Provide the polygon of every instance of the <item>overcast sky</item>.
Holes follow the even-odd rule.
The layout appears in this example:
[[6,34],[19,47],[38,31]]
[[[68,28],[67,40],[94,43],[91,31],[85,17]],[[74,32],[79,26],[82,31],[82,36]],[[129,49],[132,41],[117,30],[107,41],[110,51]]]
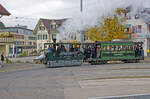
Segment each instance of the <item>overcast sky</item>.
[[[69,17],[74,14],[77,13],[79,13],[80,9],[80,0],[0,0],[1,4],[6,8],[8,9],[8,10],[13,16],[24,17],[41,18],[41,17],[48,18],[58,18]],[[87,1],[89,0],[85,0],[83,1]]]
[[[10,26],[15,24],[23,24],[21,25],[29,24],[30,26],[28,27],[33,28],[34,28],[35,24],[36,24],[38,19],[41,18],[55,19],[60,18],[71,18],[75,17],[77,21],[80,17],[80,0],[0,0],[0,4],[2,4],[11,14],[11,16],[9,17],[4,17],[1,19],[6,25]],[[93,20],[102,15],[106,14],[106,15],[112,10],[117,7],[124,7],[130,5],[136,6],[136,5],[140,6],[139,5],[146,7],[150,7],[150,0],[83,0],[83,4],[84,4],[83,8],[84,16],[85,21],[89,21],[90,25],[91,24],[91,20]],[[78,21],[77,23],[79,23]]]
[[[8,10],[13,16],[24,17],[41,18],[41,17],[50,18],[55,18],[70,17],[74,14],[79,13],[80,11],[80,0],[0,0],[0,2],[3,6],[7,8]],[[99,3],[103,3],[104,6],[108,4],[109,2],[111,3],[116,2],[120,3],[120,1],[127,1],[131,2],[134,1],[138,1],[137,4],[140,1],[146,2],[143,4],[148,6],[150,4],[150,0],[83,0],[85,7],[84,5],[84,10],[85,10],[91,6],[93,6]]]
[[[34,28],[35,24],[36,24],[38,19],[40,18],[57,19],[66,18],[70,18],[75,15],[80,13],[80,0],[0,0],[0,2],[11,14],[11,16],[7,17],[6,16],[1,19],[7,26],[11,26],[16,24],[20,24],[25,25],[26,23],[30,23],[29,29],[30,28]],[[98,0],[89,1],[91,2],[87,1],[89,0],[84,0],[84,5],[88,5],[89,3],[93,3]],[[85,7],[84,8],[85,10]]]

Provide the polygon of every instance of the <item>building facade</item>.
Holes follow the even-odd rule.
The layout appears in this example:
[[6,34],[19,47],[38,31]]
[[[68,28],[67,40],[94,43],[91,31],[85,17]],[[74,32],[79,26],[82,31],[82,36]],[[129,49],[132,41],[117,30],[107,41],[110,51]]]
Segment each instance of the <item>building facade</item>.
[[[4,53],[5,55],[8,54],[10,53],[6,53],[8,52],[8,48],[11,44],[13,41],[13,39],[11,38],[0,38],[0,55],[2,52],[6,52]],[[4,16],[9,16],[10,14],[0,3],[0,18]],[[1,21],[0,23],[0,27],[5,27],[3,23]]]
[[[7,34],[11,35],[11,38],[10,36],[8,40],[8,37],[5,37],[5,39],[7,39],[7,42],[2,41],[4,42],[2,43],[7,43],[8,41],[9,45],[7,44],[8,45],[6,49],[5,47],[5,51],[7,48],[6,55],[7,56],[19,56],[23,54],[25,52],[29,55],[32,51],[36,50],[36,34],[35,36],[33,30],[27,29],[28,28],[18,27],[3,27],[5,28],[0,28],[0,32],[1,30],[0,34],[2,35],[6,35]],[[9,39],[12,39],[11,43],[9,40]]]
[[148,50],[150,50],[150,26],[148,21],[143,18],[145,17],[141,17],[143,16],[141,15],[145,13],[135,14],[133,17],[133,15],[129,13],[126,17],[127,17],[126,20],[127,18],[126,23],[126,27],[125,32],[129,33],[130,35],[130,39],[134,41],[143,42],[144,55],[147,56],[150,54],[149,52],[148,54]]
[[60,37],[59,33],[60,34],[58,29],[63,23],[64,21],[65,23],[66,19],[61,19],[57,20],[53,19],[40,19],[37,24],[34,30],[37,37],[37,50],[42,50],[44,47],[44,43],[49,43],[54,42],[54,39],[56,39],[56,42],[60,42]]
[[13,45],[14,40],[12,39],[14,38],[1,38],[0,36],[0,54],[3,53],[4,53],[5,56],[9,56],[9,49],[11,45]]

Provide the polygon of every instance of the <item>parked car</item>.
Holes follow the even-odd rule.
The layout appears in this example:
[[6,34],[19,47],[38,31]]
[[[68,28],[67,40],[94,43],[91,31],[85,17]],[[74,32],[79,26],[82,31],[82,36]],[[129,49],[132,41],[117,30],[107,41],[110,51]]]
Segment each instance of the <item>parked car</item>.
[[38,55],[33,61],[35,61],[40,60],[42,63],[45,57],[44,52],[41,52],[39,57]]

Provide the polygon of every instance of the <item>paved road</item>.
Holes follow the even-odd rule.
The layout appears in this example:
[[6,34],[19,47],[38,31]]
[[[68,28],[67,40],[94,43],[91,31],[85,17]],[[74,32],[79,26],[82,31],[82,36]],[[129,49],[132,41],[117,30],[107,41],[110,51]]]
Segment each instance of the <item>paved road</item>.
[[90,66],[92,65],[85,64],[81,66],[72,67],[52,68],[44,68],[44,66],[39,64],[40,65],[30,64],[13,64],[10,69],[10,65],[5,66],[4,68],[0,68],[0,99],[86,99],[96,97],[114,96],[119,95],[142,94],[146,93],[150,93],[150,64],[148,63],[139,63],[137,64],[116,64],[94,65]]

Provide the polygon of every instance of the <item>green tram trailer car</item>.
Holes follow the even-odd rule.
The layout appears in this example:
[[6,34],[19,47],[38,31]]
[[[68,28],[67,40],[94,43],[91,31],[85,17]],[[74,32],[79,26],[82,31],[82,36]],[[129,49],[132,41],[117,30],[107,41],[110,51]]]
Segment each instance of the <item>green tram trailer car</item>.
[[83,54],[84,53],[80,52],[79,48],[80,50],[80,44],[78,43],[46,43],[45,42],[44,47],[45,58],[43,63],[44,63],[46,67],[54,67],[69,66],[73,66],[82,65],[83,61]]
[[[142,42],[138,42],[124,41],[113,41],[111,42],[98,42],[94,44],[84,44],[89,46],[87,47],[89,47],[93,46],[94,51],[93,51],[95,54],[96,55],[90,55],[90,59],[88,56],[87,60],[89,63],[94,64],[104,64],[108,62],[109,61],[123,61],[125,63],[130,63],[139,62],[139,60],[144,60],[144,55],[143,46],[142,48],[143,43]],[[92,52],[91,50],[91,54],[92,54]]]

